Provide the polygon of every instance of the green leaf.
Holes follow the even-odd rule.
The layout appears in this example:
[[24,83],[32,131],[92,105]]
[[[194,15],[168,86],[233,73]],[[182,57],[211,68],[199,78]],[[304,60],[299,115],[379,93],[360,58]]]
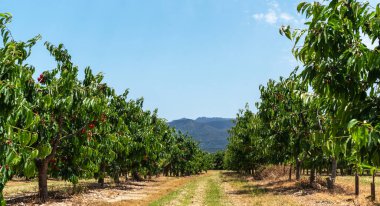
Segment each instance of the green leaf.
[[51,153],[52,149],[50,145],[51,144],[45,144],[41,146],[38,149],[38,158],[44,158],[46,157]]
[[29,178],[34,176],[37,169],[35,163],[33,162],[35,161],[29,158],[26,162],[24,166],[24,175]]
[[21,159],[20,155],[19,155],[13,151],[9,152],[11,153],[8,153],[6,160],[6,164],[13,166],[18,165],[21,160]]
[[354,119],[352,119],[348,124],[347,128],[350,129],[357,125],[359,122],[358,120]]
[[29,146],[34,144],[37,140],[38,138],[38,134],[37,133],[33,133],[31,136],[31,138],[29,142]]
[[300,12],[303,7],[304,7],[307,2],[302,2],[298,4],[297,8],[297,12]]
[[20,142],[22,146],[24,146],[28,145],[31,139],[31,135],[32,136],[29,132],[22,132],[20,138]]
[[38,157],[39,151],[37,150],[33,150],[31,153],[29,158],[33,160]]

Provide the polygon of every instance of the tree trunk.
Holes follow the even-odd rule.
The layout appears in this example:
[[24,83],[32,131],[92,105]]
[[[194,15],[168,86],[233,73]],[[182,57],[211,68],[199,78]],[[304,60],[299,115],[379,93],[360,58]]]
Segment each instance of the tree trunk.
[[103,177],[99,177],[98,179],[98,183],[99,183],[101,187],[104,187],[104,182],[105,184],[104,179]]
[[117,184],[121,183],[120,182],[119,173],[116,173],[114,176],[114,182]]
[[301,176],[301,172],[300,174],[301,170],[300,172],[301,166],[301,162],[297,157],[296,164],[296,180],[299,181]]
[[356,171],[355,178],[355,195],[358,196],[359,194],[359,176],[357,172]]
[[373,174],[373,176],[371,186],[371,200],[374,201],[376,200],[375,184],[375,182],[376,170]]
[[133,180],[138,181],[142,181],[142,179],[137,171],[136,170],[132,172],[132,176]]
[[48,197],[47,177],[48,163],[48,162],[45,158],[44,160],[38,160],[37,159],[36,164],[38,171],[38,185],[39,187],[38,196],[41,203],[45,203],[47,201]]
[[289,181],[292,180],[292,164],[290,164],[289,171]]
[[51,153],[44,159],[35,159],[35,163],[38,170],[38,183],[39,187],[38,196],[41,203],[45,203],[48,198],[47,176],[48,165],[51,159],[53,159],[55,156],[62,137],[62,127],[61,127],[63,119],[60,116],[59,121],[59,131],[58,135],[54,138],[53,139],[51,144],[52,148]]
[[333,157],[332,160],[331,171],[331,175],[328,179],[328,189],[334,189],[335,187],[336,172],[337,170],[337,162],[335,157]]
[[104,182],[105,173],[106,167],[105,169],[105,165],[106,164],[102,163],[100,165],[99,175],[98,182],[102,188],[103,186],[104,188],[105,180]]
[[314,183],[316,179],[316,168],[313,166],[312,165],[310,176],[310,185]]

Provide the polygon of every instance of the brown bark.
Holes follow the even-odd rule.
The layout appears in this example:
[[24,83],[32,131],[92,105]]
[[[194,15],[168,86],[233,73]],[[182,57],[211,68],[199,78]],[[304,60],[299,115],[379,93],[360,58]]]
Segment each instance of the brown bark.
[[59,130],[58,135],[53,138],[51,143],[52,149],[50,154],[44,159],[36,159],[35,162],[36,165],[38,170],[38,177],[39,189],[38,196],[41,203],[45,203],[48,198],[47,176],[48,165],[51,159],[55,157],[58,147],[62,138],[62,125],[61,127],[63,120],[61,116],[58,123],[59,125]]
[[37,159],[36,164],[38,171],[38,196],[41,203],[45,203],[47,201],[48,197],[47,177],[48,164],[48,160],[47,162],[45,158],[44,160],[38,160]]
[[316,178],[316,170],[314,166],[312,166],[310,175],[310,179],[308,180],[310,180],[310,184],[313,184],[315,182]]
[[301,170],[300,171],[301,167],[301,162],[297,157],[296,164],[296,180],[299,181],[301,176],[301,172],[300,174]]
[[133,180],[138,181],[142,181],[142,179],[138,173],[137,171],[133,171],[132,174],[132,176]]
[[104,179],[105,175],[105,169],[106,171],[105,165],[106,164],[102,163],[101,162],[100,167],[98,180],[98,184],[99,183],[101,187],[104,187],[105,183]]
[[335,187],[335,182],[337,170],[337,162],[335,158],[332,158],[331,172],[331,176],[328,179],[328,189],[334,189]]
[[119,174],[117,172],[114,176],[114,182],[117,184],[121,183],[120,182]]
[[289,181],[292,180],[292,164],[290,164],[289,171]]
[[359,194],[359,176],[357,172],[356,171],[355,178],[355,195],[358,196]]
[[41,203],[45,203],[48,198],[47,176],[47,174],[49,161],[54,158],[57,150],[60,138],[60,136],[59,136],[55,138],[52,143],[52,150],[50,154],[44,159],[36,159],[35,161],[38,171],[38,181],[39,189],[38,196]]
[[376,196],[375,185],[375,180],[376,172],[374,172],[373,175],[371,186],[371,200],[374,201],[376,200]]

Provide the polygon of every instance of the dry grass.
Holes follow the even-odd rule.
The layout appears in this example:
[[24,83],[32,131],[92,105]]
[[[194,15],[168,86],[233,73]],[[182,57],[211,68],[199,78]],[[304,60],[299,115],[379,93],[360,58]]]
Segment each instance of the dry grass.
[[[53,180],[49,180],[49,187],[52,192],[48,195],[53,198],[47,204],[52,205],[146,205],[172,193],[180,188],[184,188],[187,185],[194,183],[195,186],[186,191],[185,199],[181,203],[190,205],[197,204],[201,205],[212,202],[217,202],[214,204],[236,205],[240,206],[251,205],[277,205],[281,206],[294,205],[380,205],[380,176],[376,181],[378,198],[376,202],[369,201],[371,176],[360,177],[360,195],[355,198],[354,191],[354,176],[337,177],[337,189],[334,191],[329,191],[324,185],[326,176],[322,176],[318,177],[318,182],[322,186],[318,189],[309,186],[307,176],[303,176],[301,181],[287,181],[287,173],[282,176],[278,168],[271,172],[268,167],[262,175],[266,179],[258,180],[248,176],[242,176],[233,172],[210,171],[209,173],[198,176],[176,178],[174,177],[159,177],[149,181],[137,182],[125,182],[119,185],[114,185],[110,179],[106,180],[106,188],[99,188],[94,180],[82,180],[79,187],[83,193],[72,195],[72,188],[71,184],[63,181]],[[5,190],[5,195],[10,204],[22,205],[24,203],[27,205],[33,205],[36,201],[37,181],[29,181],[17,180],[9,182]],[[212,201],[206,202],[207,197]]]
[[[360,194],[357,198],[354,194],[354,176],[337,177],[337,189],[334,191],[330,191],[323,186],[326,177],[323,176],[318,178],[318,182],[322,185],[318,190],[308,185],[308,177],[303,176],[301,182],[292,181],[288,181],[286,175],[282,177],[269,178],[262,180],[255,180],[252,178],[247,176],[243,177],[235,173],[229,172],[225,172],[223,175],[223,179],[227,184],[228,182],[226,191],[230,193],[230,197],[240,205],[279,205],[283,206],[288,205],[380,205],[378,196],[376,203],[369,200],[370,192],[370,187],[371,177],[361,177],[360,184]],[[380,178],[376,182],[380,187]],[[377,194],[380,195],[380,190],[378,189]]]
[[[49,180],[49,196],[50,198],[47,205],[127,205],[147,205],[157,199],[171,192],[177,188],[182,186],[192,180],[200,177],[198,176],[194,176],[190,177],[159,177],[151,180],[139,182],[123,182],[117,185],[113,183],[110,179],[106,179],[106,187],[101,189],[95,180],[81,180],[78,186],[81,193],[73,194],[72,185],[67,182],[55,180]],[[38,182],[34,181],[27,181],[17,180],[9,182],[6,187],[5,194],[8,203],[12,205],[34,205],[37,201],[36,195]]]
[[282,178],[287,175],[288,169],[289,171],[289,166],[283,167],[285,166],[273,165],[266,165],[268,166],[263,166],[258,169],[255,173],[254,177],[256,180],[271,179],[277,179]]

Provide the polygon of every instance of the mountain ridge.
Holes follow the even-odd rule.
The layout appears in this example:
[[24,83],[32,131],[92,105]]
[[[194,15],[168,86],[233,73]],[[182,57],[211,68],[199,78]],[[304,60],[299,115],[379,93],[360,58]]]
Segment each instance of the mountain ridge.
[[197,141],[200,143],[200,147],[204,150],[210,152],[215,152],[220,150],[224,150],[228,142],[227,138],[229,137],[228,131],[234,124],[232,118],[212,117],[199,117],[195,119],[183,118],[176,120],[174,120],[168,123],[171,127],[173,127],[177,130],[190,135]]

